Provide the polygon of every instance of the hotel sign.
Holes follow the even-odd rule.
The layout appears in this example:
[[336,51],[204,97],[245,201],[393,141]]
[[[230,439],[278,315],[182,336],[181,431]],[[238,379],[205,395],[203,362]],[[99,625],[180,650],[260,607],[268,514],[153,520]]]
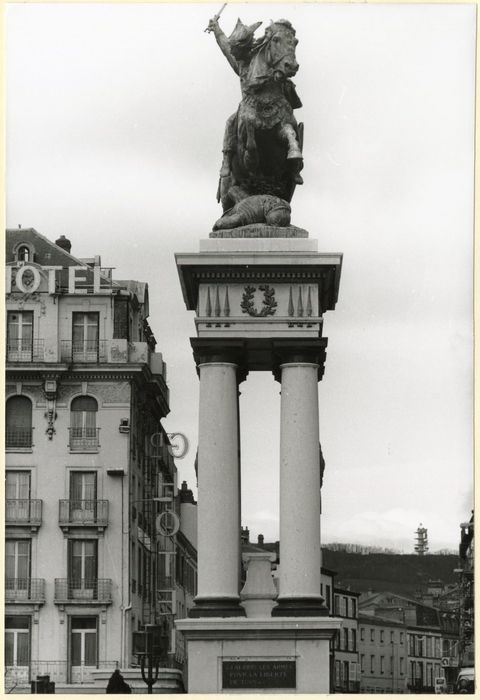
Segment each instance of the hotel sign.
[[[31,294],[38,290],[42,282],[42,277],[48,279],[48,293],[54,295],[56,292],[57,275],[60,270],[68,270],[68,294],[85,294],[85,287],[87,283],[87,273],[93,273],[93,294],[110,294],[111,288],[101,288],[101,269],[98,265],[91,268],[83,266],[69,266],[65,268],[62,266],[45,266],[25,264],[17,268],[7,267],[6,272],[6,293],[8,294],[14,291]],[[12,290],[13,285],[16,289]]]
[[296,664],[295,660],[246,660],[222,661],[222,689],[259,689],[263,688],[272,689],[285,688],[296,689]]

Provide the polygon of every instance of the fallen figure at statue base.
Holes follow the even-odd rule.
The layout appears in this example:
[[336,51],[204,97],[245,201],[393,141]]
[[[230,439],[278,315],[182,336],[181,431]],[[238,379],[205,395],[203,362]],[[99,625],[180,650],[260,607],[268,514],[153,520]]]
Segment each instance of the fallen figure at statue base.
[[216,221],[213,230],[234,228],[248,224],[261,223],[265,223],[278,226],[287,226],[290,224],[291,212],[290,204],[285,200],[273,195],[265,194],[258,194],[246,197],[236,202],[236,204],[224,213],[222,217]]

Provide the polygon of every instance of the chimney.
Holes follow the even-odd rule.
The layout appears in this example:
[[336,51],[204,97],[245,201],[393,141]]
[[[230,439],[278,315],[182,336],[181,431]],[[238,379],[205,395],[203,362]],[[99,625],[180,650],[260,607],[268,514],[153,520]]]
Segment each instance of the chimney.
[[196,504],[193,494],[192,490],[188,488],[188,485],[186,481],[182,481],[181,488],[179,491],[180,503],[185,503]]
[[55,242],[55,244],[64,250],[68,253],[70,253],[71,249],[71,241],[65,237],[66,236],[62,234]]
[[263,546],[264,542],[264,538],[263,534],[259,534],[258,537],[258,544],[262,546]]

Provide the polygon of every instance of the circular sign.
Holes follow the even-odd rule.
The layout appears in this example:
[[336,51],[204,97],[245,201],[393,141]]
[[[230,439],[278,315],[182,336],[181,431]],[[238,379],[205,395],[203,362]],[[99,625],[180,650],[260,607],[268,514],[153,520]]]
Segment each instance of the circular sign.
[[156,519],[156,529],[158,534],[165,536],[171,536],[176,535],[178,531],[180,526],[180,522],[178,517],[176,513],[172,511],[164,511],[158,515]]

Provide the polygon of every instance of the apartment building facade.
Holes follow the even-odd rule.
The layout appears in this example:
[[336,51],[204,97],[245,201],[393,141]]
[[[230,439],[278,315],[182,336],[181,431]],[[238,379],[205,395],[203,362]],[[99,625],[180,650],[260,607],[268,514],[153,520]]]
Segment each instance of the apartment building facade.
[[407,635],[403,623],[397,622],[371,614],[360,612],[358,621],[359,631],[360,693],[407,693],[408,658],[407,641]]
[[402,626],[404,639],[407,645],[406,676],[407,692],[418,693],[433,693],[438,682],[445,682],[445,685],[451,684],[451,668],[458,666],[458,621],[456,612],[438,609],[401,595],[388,592],[361,595],[360,608],[362,613],[379,619],[388,620]]
[[[176,471],[167,436],[161,422],[170,409],[165,366],[149,324],[148,284],[129,280],[113,280],[112,269],[102,267],[100,258],[79,259],[72,256],[70,242],[62,236],[55,244],[33,229],[7,230],[6,243],[6,491],[5,610],[6,690],[20,689],[38,675],[48,674],[58,687],[91,686],[98,671],[131,667],[136,660],[132,653],[132,634],[148,623],[161,625],[168,639],[171,664],[178,655],[172,621],[177,608],[177,553],[188,551],[189,567],[195,559],[194,547],[180,531],[180,501],[176,485]],[[188,578],[192,597],[195,592],[195,566]]]

